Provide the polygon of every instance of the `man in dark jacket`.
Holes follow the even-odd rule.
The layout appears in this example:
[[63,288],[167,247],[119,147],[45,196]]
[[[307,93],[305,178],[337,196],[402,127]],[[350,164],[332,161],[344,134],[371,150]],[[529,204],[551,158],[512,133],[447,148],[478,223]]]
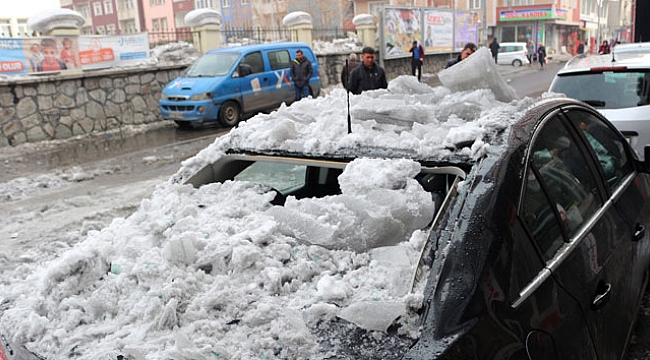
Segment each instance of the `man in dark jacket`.
[[424,60],[424,51],[423,46],[419,45],[417,41],[413,41],[412,46],[409,51],[411,54],[411,63],[412,75],[415,76],[417,70],[418,81],[422,81],[421,80],[422,65]]
[[355,68],[351,73],[348,83],[350,92],[354,94],[359,94],[364,91],[384,88],[387,88],[387,82],[384,69],[382,68],[374,62],[375,54],[375,50],[371,47],[364,47],[362,51],[362,65]]
[[500,48],[500,44],[498,42],[496,37],[494,37],[492,42],[490,43],[489,48],[493,57],[495,61],[495,63],[497,63],[498,53]]
[[477,46],[473,43],[469,42],[468,44],[467,42],[461,52],[456,59],[452,59],[448,61],[445,67],[446,68],[448,68],[454,65],[463,60],[472,54],[476,51],[477,51]]
[[291,77],[294,84],[296,99],[296,101],[309,96],[309,81],[312,76],[313,72],[313,68],[311,63],[308,59],[304,57],[302,50],[296,50],[296,58],[292,61],[291,66]]
[[344,88],[348,89],[348,79],[350,74],[359,64],[359,62],[356,54],[352,52],[349,56],[349,59],[347,65],[344,65],[343,69],[341,73],[341,82]]

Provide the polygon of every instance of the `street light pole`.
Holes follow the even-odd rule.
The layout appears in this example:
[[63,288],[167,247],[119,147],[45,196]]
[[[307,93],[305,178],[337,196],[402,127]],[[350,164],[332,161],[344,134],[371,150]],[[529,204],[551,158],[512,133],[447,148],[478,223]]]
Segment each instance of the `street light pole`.
[[487,45],[487,6],[486,4],[487,0],[481,0],[482,10],[482,22],[481,27],[482,25],[482,40],[486,47]]
[[597,10],[597,41],[596,46],[600,46],[601,42],[602,44],[601,35],[601,24],[600,26],[601,16],[602,0],[597,0],[598,7]]

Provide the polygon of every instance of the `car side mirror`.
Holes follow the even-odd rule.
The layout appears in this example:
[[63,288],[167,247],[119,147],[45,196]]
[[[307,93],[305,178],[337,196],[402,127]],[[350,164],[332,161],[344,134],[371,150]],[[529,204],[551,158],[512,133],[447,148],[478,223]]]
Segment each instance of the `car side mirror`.
[[252,74],[252,69],[250,65],[246,64],[240,64],[238,68],[238,71],[239,77],[243,77]]

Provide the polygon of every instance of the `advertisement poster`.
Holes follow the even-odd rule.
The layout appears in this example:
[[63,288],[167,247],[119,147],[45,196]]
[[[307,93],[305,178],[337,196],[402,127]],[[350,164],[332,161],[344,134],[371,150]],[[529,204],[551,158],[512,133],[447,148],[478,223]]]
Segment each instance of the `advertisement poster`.
[[460,52],[466,43],[471,42],[478,44],[479,17],[477,13],[469,12],[456,12],[455,17],[455,33],[454,50]]
[[451,52],[453,49],[453,38],[454,32],[453,11],[447,10],[426,10],[424,19],[425,34],[423,44],[426,53],[439,52]]
[[90,35],[80,37],[79,44],[79,58],[83,69],[101,68],[110,67],[116,65],[125,65],[131,62],[137,62],[149,57],[149,42],[147,33],[142,33],[131,35]]
[[384,22],[383,20],[386,58],[390,58],[410,56],[409,50],[414,40],[421,42],[422,27],[420,23],[421,15],[421,10],[417,9],[383,8]]
[[21,38],[0,38],[0,74],[7,75],[14,75],[36,73],[47,73],[60,72],[79,68],[80,66],[78,55],[78,37],[74,36],[68,37]]

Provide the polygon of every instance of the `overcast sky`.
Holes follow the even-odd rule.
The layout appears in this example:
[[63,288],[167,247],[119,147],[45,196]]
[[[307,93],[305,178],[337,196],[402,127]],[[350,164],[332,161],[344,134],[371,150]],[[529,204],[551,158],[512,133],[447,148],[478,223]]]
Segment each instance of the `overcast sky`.
[[27,7],[24,1],[8,0],[0,0],[0,9],[2,9],[3,17],[29,17],[41,11],[56,8],[60,8],[59,0],[28,0],[29,5]]

